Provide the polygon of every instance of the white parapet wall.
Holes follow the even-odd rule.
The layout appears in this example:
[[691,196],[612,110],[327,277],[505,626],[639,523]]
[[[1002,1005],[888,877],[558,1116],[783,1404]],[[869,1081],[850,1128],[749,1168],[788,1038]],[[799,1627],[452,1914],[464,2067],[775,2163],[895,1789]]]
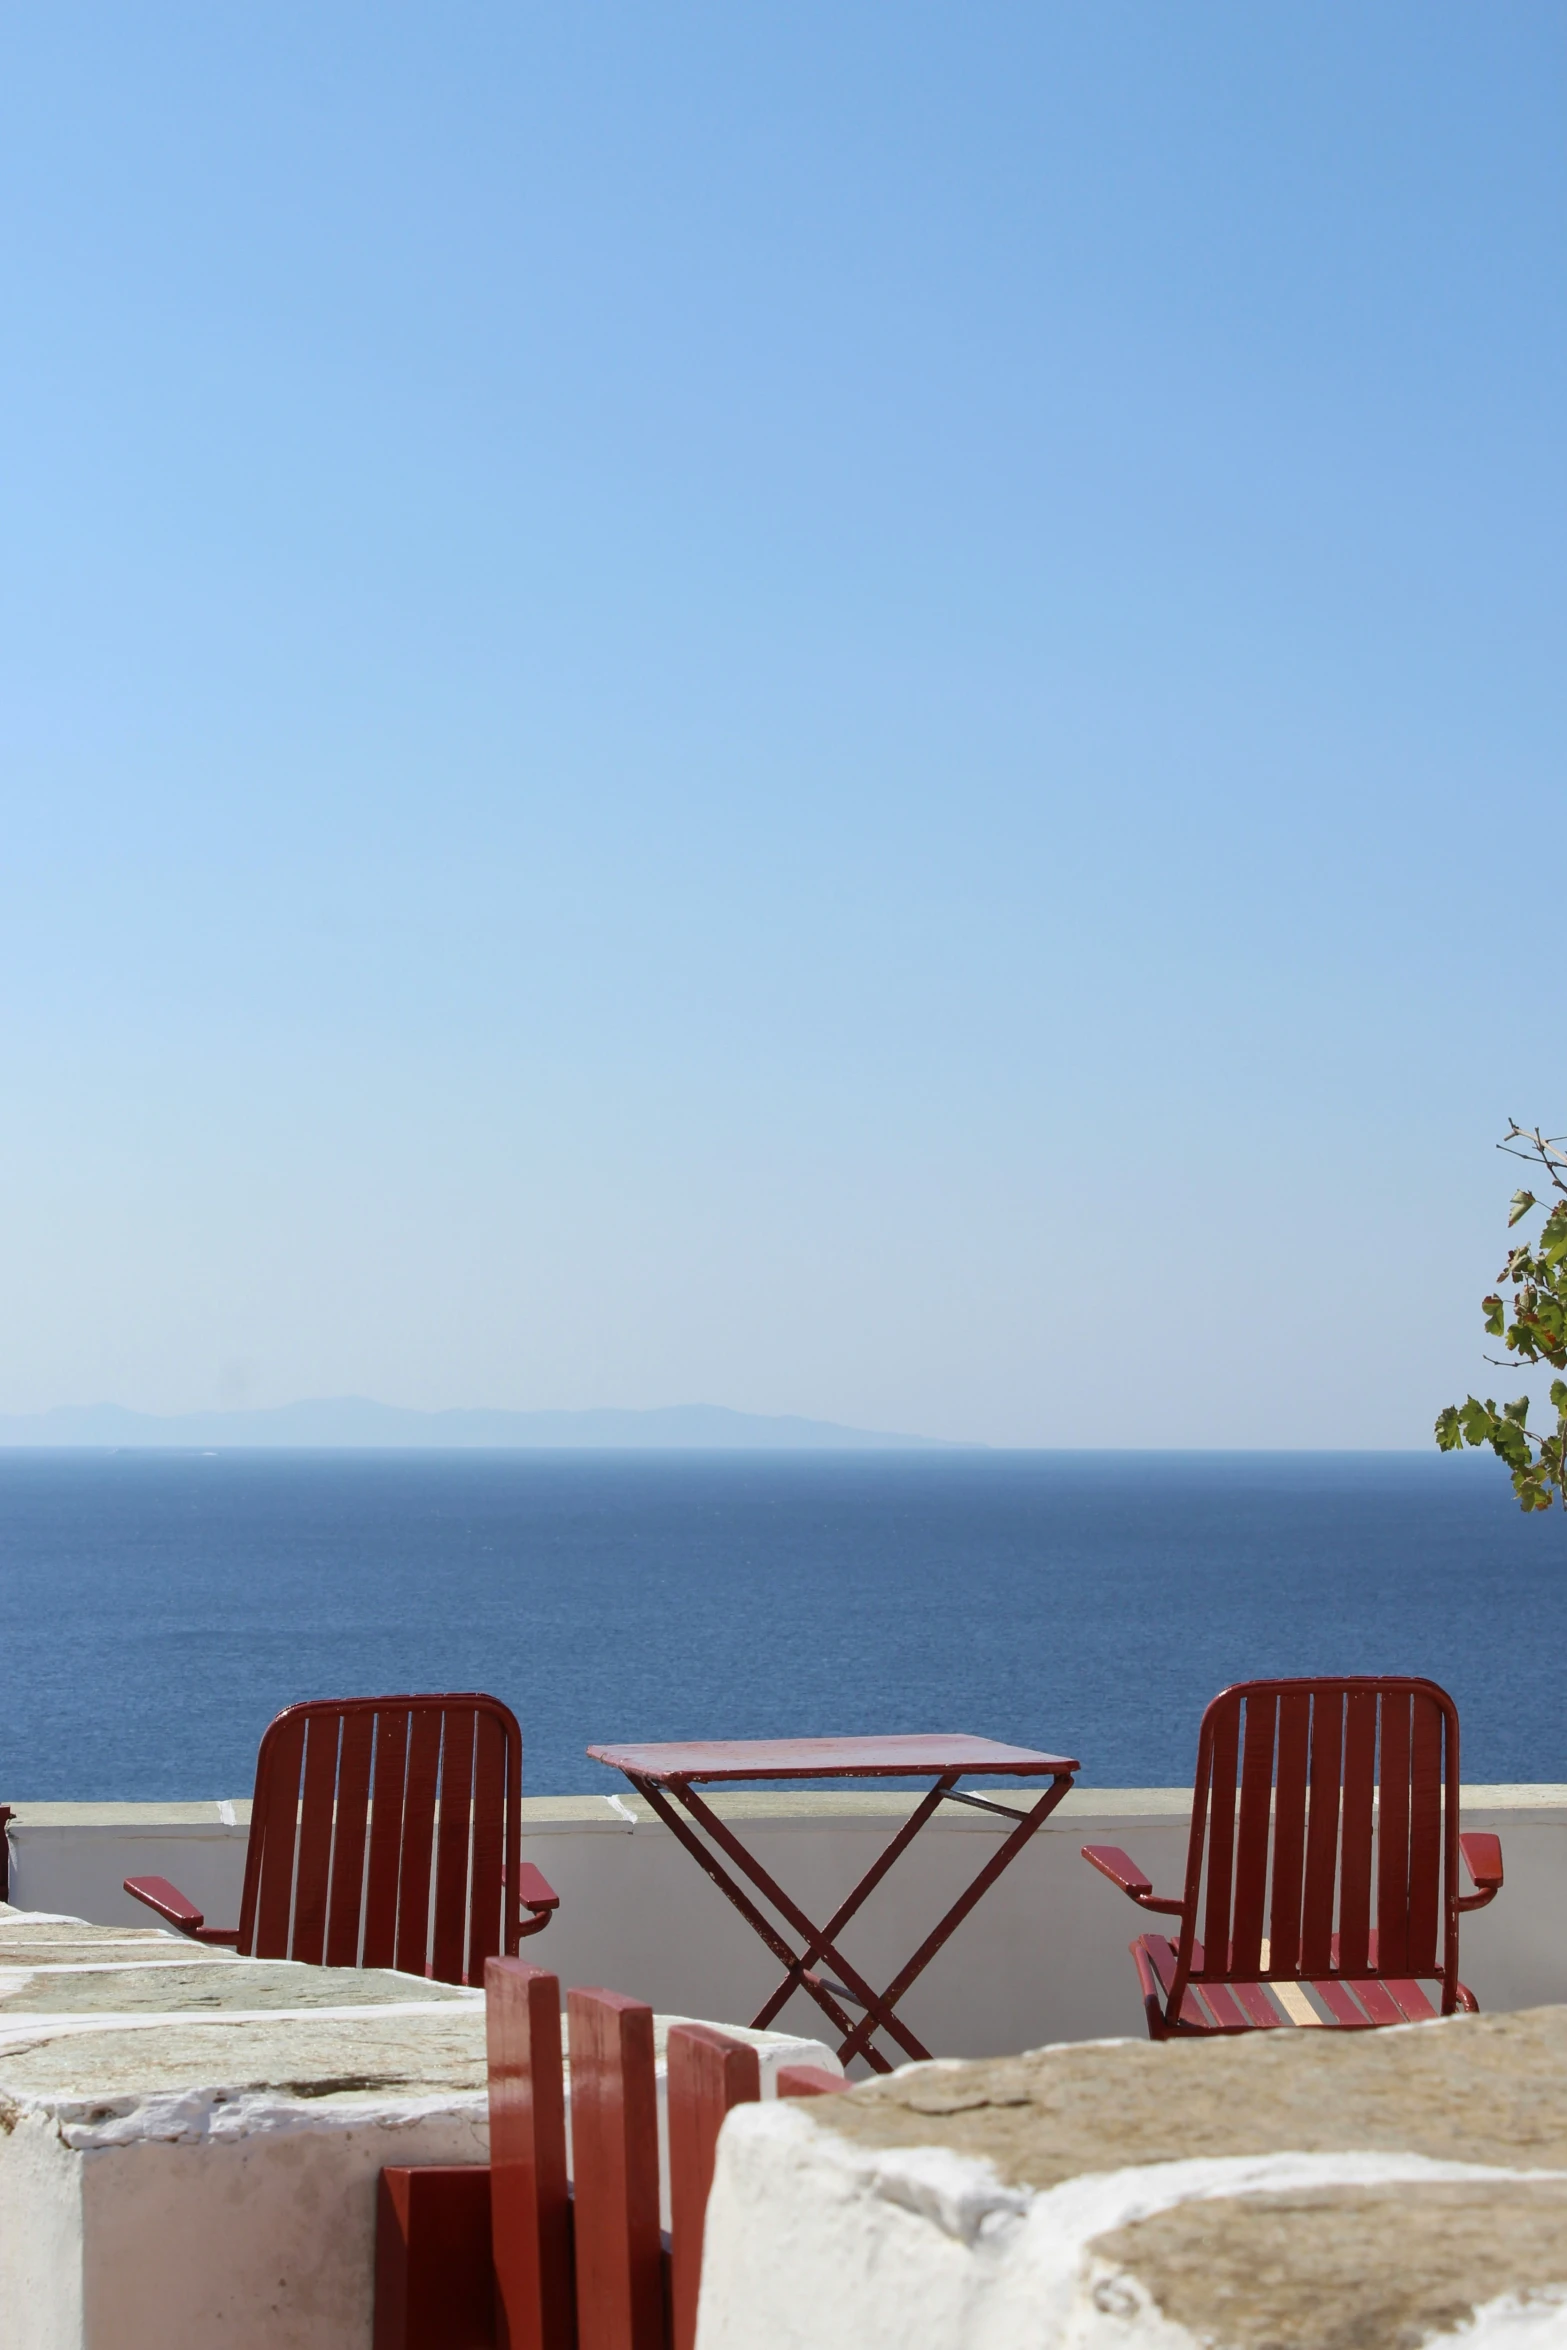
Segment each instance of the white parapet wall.
[[[902,2005],[922,2043],[940,2056],[982,2057],[1054,2043],[1143,2031],[1128,1943],[1148,1922],[1078,1855],[1089,1840],[1126,1845],[1162,1890],[1180,1890],[1190,1798],[1185,1790],[1078,1790],[1070,1795],[1014,1866],[980,1902]],[[583,1796],[525,1802],[524,1848],[562,1895],[558,1917],[524,1952],[571,1983],[607,1985],[668,2011],[744,2024],[759,2010],[779,1971],[748,1926],[638,1798]],[[65,1911],[106,1924],[151,1922],[120,1888],[129,1874],[168,1875],[219,1924],[237,1919],[248,1821],[248,1804],[50,1806],[18,1800],[10,1833],[12,1900],[25,1909]],[[1507,1879],[1499,1899],[1463,1922],[1463,1974],[1487,2012],[1567,2000],[1567,1785],[1467,1788],[1463,1824],[1501,1834]],[[827,1916],[908,1811],[898,1794],[718,1797],[715,1805],[813,1918]],[[985,1813],[953,1808],[938,1816],[896,1864],[844,1939],[849,1959],[874,1981],[887,1983],[1008,1829]],[[801,1993],[778,2020],[799,2033],[823,2030],[822,2018]]]

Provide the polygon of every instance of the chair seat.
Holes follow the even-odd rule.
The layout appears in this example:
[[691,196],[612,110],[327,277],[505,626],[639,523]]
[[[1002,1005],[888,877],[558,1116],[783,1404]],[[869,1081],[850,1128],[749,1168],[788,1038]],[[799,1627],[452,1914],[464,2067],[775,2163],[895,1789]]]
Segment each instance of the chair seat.
[[[1175,1979],[1177,1948],[1165,1935],[1146,1935],[1131,1944],[1153,2036],[1209,2036],[1275,2028],[1332,2028],[1353,2030],[1433,2020],[1440,2013],[1418,1981],[1373,1977],[1283,1978],[1236,1982],[1188,1981],[1178,2022],[1171,2028],[1164,2013]],[[1477,2007],[1472,1993],[1459,1985],[1459,2006],[1471,2012]],[[1193,1970],[1199,1977],[1204,1961],[1201,1944],[1193,1947]]]

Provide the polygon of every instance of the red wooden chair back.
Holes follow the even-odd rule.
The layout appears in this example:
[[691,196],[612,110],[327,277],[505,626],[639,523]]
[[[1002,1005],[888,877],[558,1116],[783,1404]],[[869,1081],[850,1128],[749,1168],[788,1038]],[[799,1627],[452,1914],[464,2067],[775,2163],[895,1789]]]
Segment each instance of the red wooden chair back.
[[290,1705],[269,1725],[259,1751],[237,1945],[241,1955],[295,1959],[315,1964],[396,1968],[445,1981],[482,1985],[486,1958],[517,1953],[522,1735],[511,1711],[492,1696],[462,1693],[313,1701]]
[[1444,2015],[1458,2005],[1459,1726],[1455,1703],[1437,1684],[1419,1677],[1256,1680],[1233,1686],[1211,1701],[1202,1720],[1176,1971],[1165,2012],[1180,2016],[1186,1984],[1438,1979]]
[[[673,2024],[667,2042],[668,2236],[660,2228],[660,2134],[652,2009],[606,1989],[573,1989],[568,1993],[570,2162],[568,2166],[559,1979],[520,1962],[492,1964],[486,1977],[491,2166],[489,2172],[496,2342],[511,2350],[694,2350],[706,2217],[721,2127],[730,2109],[761,2096],[759,2052],[710,2026]],[[447,2314],[467,2300],[461,2227],[474,2173],[445,2169],[423,2226],[406,2188],[418,2172],[384,2170],[378,2233],[382,2253],[375,2328],[375,2350],[443,2350],[471,2337],[450,2327]],[[777,2096],[811,2097],[849,2090],[849,2081],[810,2066],[779,2067]],[[438,2322],[416,2336],[406,2314],[416,2304],[441,2313]]]

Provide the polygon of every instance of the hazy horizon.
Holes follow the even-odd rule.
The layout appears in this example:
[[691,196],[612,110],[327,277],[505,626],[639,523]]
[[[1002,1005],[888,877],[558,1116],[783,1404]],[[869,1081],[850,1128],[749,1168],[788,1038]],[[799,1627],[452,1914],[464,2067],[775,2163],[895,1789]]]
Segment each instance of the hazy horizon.
[[1527,1008],[1550,966],[1513,907],[1561,814],[1567,351],[1562,11],[1409,0],[1309,12],[1210,0],[967,10],[810,0],[786,11],[499,6],[376,14],[338,0],[239,11],[65,0],[11,19],[0,105],[3,590],[0,1277],[0,1414],[108,1397],[156,1414],[380,1393],[411,1409],[659,1408],[714,1395],[728,1408],[1026,1449],[1417,1449],[1446,1401],[1524,1384],[1485,1363],[1479,1301],[1501,1265],[1515,1168],[1492,1150],[1508,1116],[1567,1124]]
[[[659,1407],[545,1407],[521,1412],[475,1404],[423,1409],[351,1396],[303,1399],[267,1407],[221,1407],[184,1413],[148,1414],[111,1402],[61,1406],[30,1414],[0,1414],[0,1449],[192,1449],[223,1440],[223,1429],[247,1431],[230,1442],[239,1450],[516,1450],[797,1451],[1123,1453],[1131,1455],[1406,1453],[1434,1452],[1427,1446],[1149,1446],[1143,1445],[1005,1446],[933,1432],[867,1429],[795,1414],[756,1414],[699,1401]],[[1502,1473],[1488,1454],[1458,1455],[1499,1478]]]
[[632,1447],[699,1449],[743,1446],[785,1449],[980,1450],[936,1435],[858,1428],[792,1414],[759,1415],[699,1402],[632,1411],[610,1406],[515,1411],[472,1405],[428,1411],[350,1396],[304,1399],[254,1410],[241,1407],[167,1415],[144,1414],[113,1403],[61,1407],[31,1415],[0,1414],[0,1445],[24,1446],[30,1433],[46,1444],[187,1446],[226,1429],[241,1431],[244,1444],[330,1448],[432,1446],[447,1440],[454,1448]]

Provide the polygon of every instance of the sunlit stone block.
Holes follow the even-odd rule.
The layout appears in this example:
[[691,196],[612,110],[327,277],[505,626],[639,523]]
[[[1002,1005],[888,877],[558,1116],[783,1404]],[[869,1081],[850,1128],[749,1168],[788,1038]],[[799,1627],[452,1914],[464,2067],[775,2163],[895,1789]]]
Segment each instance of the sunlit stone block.
[[737,2110],[725,2123],[708,2219],[697,2350],[1273,2350],[1355,2344],[1378,2350],[1442,2342],[1462,2350],[1561,2350],[1567,2343],[1567,2008],[1353,2035],[1282,2031],[1205,2045],[1091,2044],[984,2063],[923,2065],[831,2100]]
[[[483,1994],[396,1974],[240,1960],[148,1929],[106,1928],[0,1909],[0,2345],[27,2350],[369,2350],[372,2334],[376,2181],[383,2165],[485,2163],[488,2153]],[[834,2063],[820,2044],[782,2034],[744,2035],[758,2044],[766,2084],[782,2062]],[[671,2018],[655,2025],[660,2053]]]

